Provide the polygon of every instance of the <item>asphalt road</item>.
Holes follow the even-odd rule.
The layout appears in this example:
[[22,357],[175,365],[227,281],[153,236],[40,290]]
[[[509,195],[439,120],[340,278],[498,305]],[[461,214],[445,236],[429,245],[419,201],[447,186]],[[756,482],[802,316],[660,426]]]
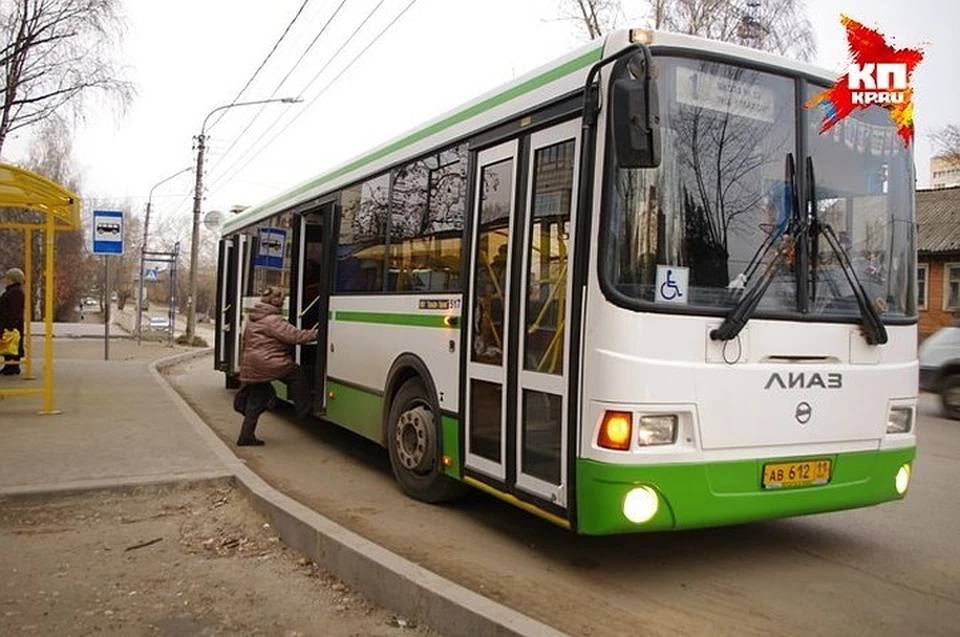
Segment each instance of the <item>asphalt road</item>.
[[[579,537],[478,492],[453,506],[429,506],[407,499],[395,488],[385,450],[324,422],[298,423],[289,412],[264,414],[258,432],[268,445],[238,450],[249,465],[275,487],[326,516],[441,575],[573,635],[855,635],[859,636],[960,635],[960,497],[960,423],[941,419],[935,396],[922,395],[919,428],[920,450],[907,500],[872,508],[719,529],[601,538]],[[240,419],[231,409],[232,392],[224,390],[222,375],[213,371],[210,357],[171,370],[171,380],[211,427],[229,442],[235,441]]]

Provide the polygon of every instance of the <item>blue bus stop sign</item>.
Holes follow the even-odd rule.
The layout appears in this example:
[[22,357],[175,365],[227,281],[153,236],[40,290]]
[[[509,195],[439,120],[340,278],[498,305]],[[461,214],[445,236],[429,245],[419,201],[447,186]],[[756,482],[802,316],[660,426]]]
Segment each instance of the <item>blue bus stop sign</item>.
[[124,254],[123,237],[124,215],[123,211],[105,210],[93,210],[93,254],[120,255]]

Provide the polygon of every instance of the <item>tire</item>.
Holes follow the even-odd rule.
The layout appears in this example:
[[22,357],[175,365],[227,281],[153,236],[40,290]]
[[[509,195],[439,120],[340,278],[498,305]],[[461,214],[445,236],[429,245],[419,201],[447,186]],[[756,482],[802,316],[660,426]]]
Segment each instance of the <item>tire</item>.
[[241,385],[240,378],[238,374],[225,373],[225,389],[239,389]]
[[940,395],[943,412],[949,419],[960,420],[960,374],[953,374],[943,379],[940,384]]
[[393,473],[403,492],[414,499],[429,503],[450,501],[462,496],[466,491],[466,485],[442,473],[439,429],[430,400],[420,378],[413,378],[404,382],[393,398],[388,417],[386,441]]

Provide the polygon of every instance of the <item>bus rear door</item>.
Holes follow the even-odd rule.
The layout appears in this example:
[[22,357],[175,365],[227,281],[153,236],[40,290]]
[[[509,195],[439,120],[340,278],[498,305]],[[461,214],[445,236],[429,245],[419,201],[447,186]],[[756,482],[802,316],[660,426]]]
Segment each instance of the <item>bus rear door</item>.
[[215,366],[226,374],[226,387],[231,388],[239,388],[240,341],[242,322],[243,293],[246,283],[246,273],[249,256],[249,248],[247,237],[241,233],[221,239],[220,250],[220,265],[218,269],[220,276],[217,284],[219,309],[216,328]]

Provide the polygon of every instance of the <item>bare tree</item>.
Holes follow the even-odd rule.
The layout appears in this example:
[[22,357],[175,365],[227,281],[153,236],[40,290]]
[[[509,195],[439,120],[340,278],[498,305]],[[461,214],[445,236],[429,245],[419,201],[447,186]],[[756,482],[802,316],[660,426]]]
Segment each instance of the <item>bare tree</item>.
[[[71,139],[63,119],[53,115],[42,122],[37,135],[33,138],[25,164],[26,168],[64,186],[75,193],[79,190],[79,182],[73,169]],[[60,320],[68,316],[79,300],[82,291],[86,250],[81,229],[74,232],[58,230],[55,234],[55,255],[54,320]],[[0,263],[4,267],[17,266],[26,268],[25,256],[28,239],[32,250],[30,296],[34,317],[42,317],[44,285],[44,258],[45,243],[43,233],[38,231],[30,233],[19,229],[0,230]],[[36,210],[6,210],[3,216],[6,221],[38,224],[42,227],[45,216]]]
[[624,4],[641,12],[640,26],[692,35],[734,43],[803,60],[812,60],[816,50],[812,27],[805,14],[805,3],[801,0],[648,0],[624,3],[620,0],[561,0],[561,17],[581,21],[591,40],[616,27],[625,17]]
[[931,135],[931,139],[938,157],[942,157],[952,162],[960,162],[960,125],[951,124],[937,130]]
[[561,0],[559,8],[559,18],[583,25],[587,32],[589,39],[594,39],[615,28],[623,21],[624,15],[620,0]]
[[129,104],[135,92],[133,83],[123,79],[111,56],[113,46],[121,40],[124,26],[118,7],[118,0],[0,0],[0,61],[3,73],[2,100],[0,107],[0,152],[8,135],[12,132],[29,127],[55,114],[81,118],[83,101],[91,94],[97,94],[114,101],[122,108]]

